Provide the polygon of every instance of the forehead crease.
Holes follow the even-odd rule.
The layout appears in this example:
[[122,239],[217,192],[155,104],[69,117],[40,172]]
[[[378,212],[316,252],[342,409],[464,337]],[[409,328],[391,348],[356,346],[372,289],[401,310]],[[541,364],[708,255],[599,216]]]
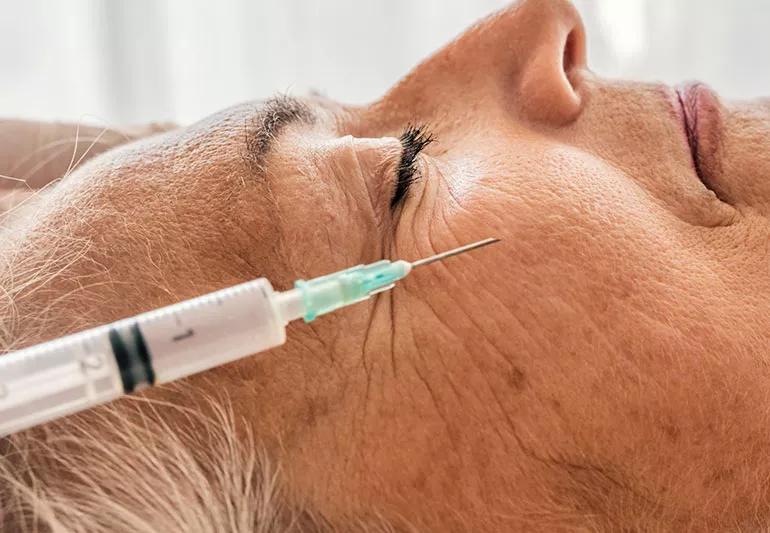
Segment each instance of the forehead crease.
[[247,151],[249,163],[259,172],[265,172],[265,161],[276,139],[287,126],[294,123],[312,124],[316,119],[316,115],[309,105],[302,101],[292,97],[283,95],[273,97],[265,101],[257,114],[253,119],[247,129],[246,140]]

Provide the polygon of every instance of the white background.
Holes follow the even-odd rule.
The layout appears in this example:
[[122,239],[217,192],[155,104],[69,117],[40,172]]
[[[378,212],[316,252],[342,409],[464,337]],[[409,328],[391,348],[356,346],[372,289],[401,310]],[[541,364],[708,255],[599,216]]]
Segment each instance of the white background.
[[[277,91],[301,94],[313,89],[346,103],[363,103],[376,98],[420,60],[479,18],[507,4],[497,0],[0,0],[0,117],[73,120],[115,125],[163,119],[186,123],[238,101],[267,97]],[[688,79],[702,79],[730,98],[770,94],[770,1],[760,0],[576,0],[588,30],[589,65],[601,75],[676,83]]]

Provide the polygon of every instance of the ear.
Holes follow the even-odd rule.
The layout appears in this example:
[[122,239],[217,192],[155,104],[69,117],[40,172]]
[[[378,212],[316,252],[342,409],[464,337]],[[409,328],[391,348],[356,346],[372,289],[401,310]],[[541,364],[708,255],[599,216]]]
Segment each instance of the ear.
[[116,128],[71,123],[12,120],[0,120],[0,184],[0,191],[22,187],[26,189],[38,189],[63,175],[73,167],[98,154],[124,143],[176,128],[172,123],[157,123]]

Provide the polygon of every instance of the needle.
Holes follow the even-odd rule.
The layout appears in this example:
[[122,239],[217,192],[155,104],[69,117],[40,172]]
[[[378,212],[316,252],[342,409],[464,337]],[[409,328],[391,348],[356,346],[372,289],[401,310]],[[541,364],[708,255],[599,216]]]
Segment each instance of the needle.
[[412,268],[430,264],[434,262],[443,260],[447,258],[467,252],[498,242],[501,239],[495,238],[489,238],[478,242],[470,244],[451,250],[443,252],[433,256],[421,259],[411,263]]

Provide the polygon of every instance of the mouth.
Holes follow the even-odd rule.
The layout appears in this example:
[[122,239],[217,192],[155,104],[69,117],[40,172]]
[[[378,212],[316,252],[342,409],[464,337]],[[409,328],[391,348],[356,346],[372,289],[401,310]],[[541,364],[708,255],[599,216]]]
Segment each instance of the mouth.
[[719,101],[715,93],[707,86],[701,83],[693,83],[676,88],[676,96],[680,107],[685,136],[691,156],[694,172],[705,187],[715,193],[719,199],[724,201],[716,183],[720,167],[720,152],[718,148],[721,144],[721,117]]

